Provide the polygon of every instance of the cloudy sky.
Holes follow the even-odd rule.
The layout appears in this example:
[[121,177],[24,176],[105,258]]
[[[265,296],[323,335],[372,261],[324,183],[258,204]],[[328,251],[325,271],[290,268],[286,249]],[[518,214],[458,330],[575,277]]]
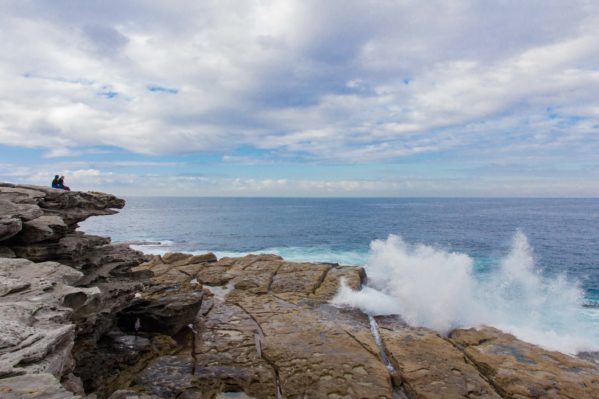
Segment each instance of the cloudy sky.
[[395,1],[309,0],[237,1],[1,0],[0,11],[0,180],[48,185],[54,174],[65,174],[67,183],[78,189],[99,189],[125,195],[293,196],[599,196],[599,1],[584,1]]

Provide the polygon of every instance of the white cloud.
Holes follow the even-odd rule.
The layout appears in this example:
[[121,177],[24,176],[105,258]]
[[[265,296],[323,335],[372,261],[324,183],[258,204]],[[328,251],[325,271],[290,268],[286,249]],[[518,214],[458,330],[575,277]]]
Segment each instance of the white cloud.
[[[226,1],[137,2],[95,1],[80,3],[57,1],[4,2],[0,7],[0,73],[0,144],[45,148],[47,158],[73,154],[81,146],[111,145],[146,154],[185,153],[203,151],[225,153],[242,144],[316,159],[362,162],[456,149],[466,144],[484,146],[490,133],[496,136],[492,144],[497,151],[514,149],[509,132],[488,126],[502,123],[508,114],[512,128],[527,130],[521,145],[541,147],[571,145],[598,147],[596,136],[599,119],[599,39],[599,5],[592,2],[534,1],[521,4],[500,2],[334,1]],[[572,126],[562,127],[545,111],[549,107],[562,116],[584,118]],[[147,90],[154,85],[170,90]]]

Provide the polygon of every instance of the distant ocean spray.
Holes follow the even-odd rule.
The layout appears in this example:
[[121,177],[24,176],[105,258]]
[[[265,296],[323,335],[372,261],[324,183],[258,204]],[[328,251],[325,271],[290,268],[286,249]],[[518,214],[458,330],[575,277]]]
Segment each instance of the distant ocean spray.
[[512,333],[521,339],[567,353],[599,350],[599,200],[587,199],[315,199],[221,198],[134,198],[127,198],[127,207],[118,215],[90,220],[82,224],[83,231],[110,236],[116,241],[130,242],[137,249],[156,254],[172,251],[200,252],[213,251],[219,256],[239,256],[249,253],[276,253],[289,260],[320,261],[365,266],[368,276],[368,286],[358,293],[344,286],[333,301],[338,304],[357,307],[370,314],[399,314],[411,325],[430,327],[444,334],[454,328],[490,325]]

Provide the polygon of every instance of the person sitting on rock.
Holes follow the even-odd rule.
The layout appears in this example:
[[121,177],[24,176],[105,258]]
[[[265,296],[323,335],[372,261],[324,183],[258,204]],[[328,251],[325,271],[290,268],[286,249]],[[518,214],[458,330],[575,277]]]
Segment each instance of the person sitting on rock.
[[58,180],[59,182],[59,175],[55,175],[54,179],[52,180],[51,187],[54,188],[60,188],[59,185]]
[[58,188],[68,191],[70,191],[70,189],[69,187],[64,185],[64,176],[61,176],[58,180]]

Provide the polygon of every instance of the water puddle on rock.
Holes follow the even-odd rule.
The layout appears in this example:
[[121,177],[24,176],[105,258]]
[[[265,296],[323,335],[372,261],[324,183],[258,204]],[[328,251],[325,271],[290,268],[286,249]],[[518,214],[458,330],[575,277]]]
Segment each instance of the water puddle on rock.
[[217,286],[203,285],[203,287],[212,293],[216,299],[217,299],[224,302],[226,298],[226,297],[234,288],[233,282],[229,282],[226,286]]

